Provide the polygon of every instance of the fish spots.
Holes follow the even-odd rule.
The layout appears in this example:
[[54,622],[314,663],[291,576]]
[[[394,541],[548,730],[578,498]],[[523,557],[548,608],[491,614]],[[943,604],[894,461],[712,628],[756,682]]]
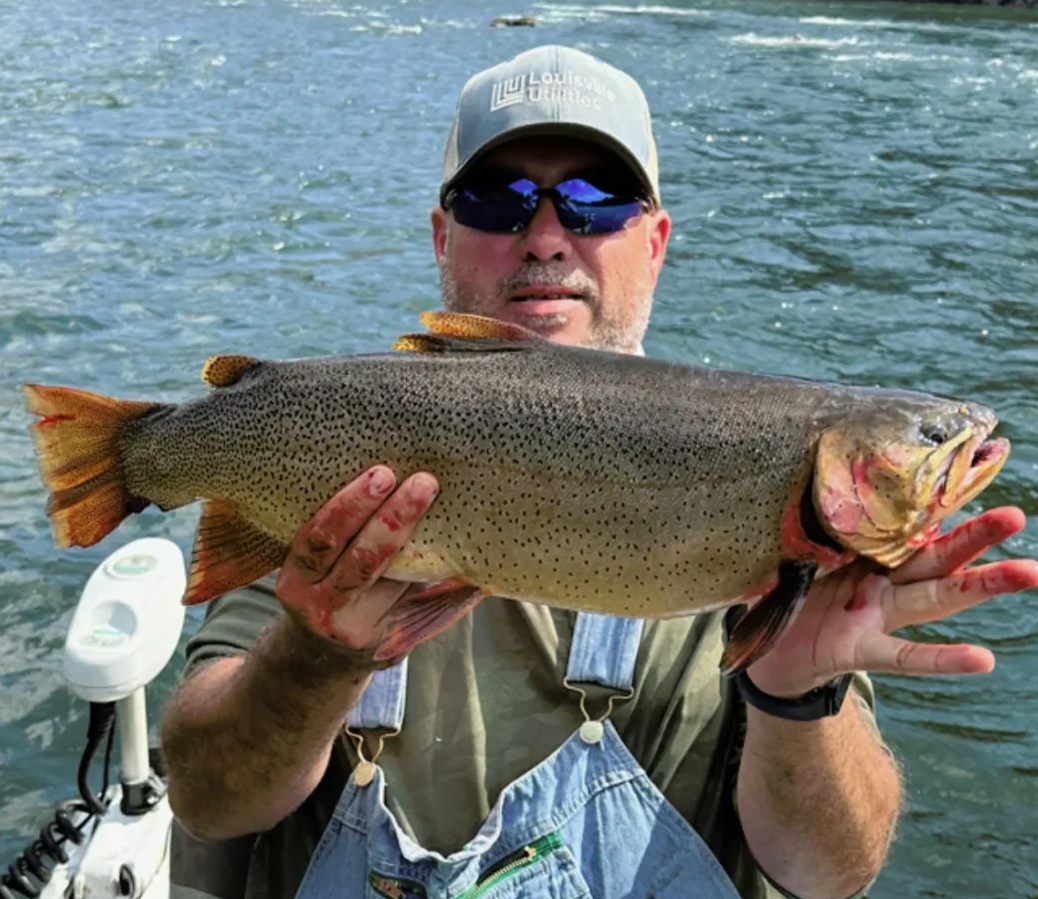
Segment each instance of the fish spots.
[[753,588],[742,595],[739,599],[740,602],[751,602],[769,594],[776,588],[779,582],[779,575],[777,569],[761,586]]
[[[361,539],[361,557],[338,567],[373,576],[394,552],[393,570],[462,574],[478,584],[493,584],[497,594],[544,598],[556,605],[667,614],[758,589],[782,558],[779,534],[783,504],[803,463],[805,440],[797,429],[803,416],[780,391],[747,393],[745,384],[720,382],[705,389],[683,369],[660,366],[647,375],[632,371],[627,360],[593,366],[571,353],[539,353],[356,357],[258,364],[232,389],[210,392],[203,402],[178,407],[180,437],[164,426],[151,465],[175,473],[181,492],[192,496],[216,491],[236,499],[286,544],[331,496],[374,466],[395,473],[393,483],[417,472],[431,472],[441,485],[433,505],[400,489],[372,520],[374,533]],[[327,542],[310,551],[332,563],[352,520],[327,523]],[[421,517],[417,540],[404,543],[403,535]],[[375,475],[369,475],[359,497],[371,490]],[[736,389],[738,403],[725,400],[727,389]]]

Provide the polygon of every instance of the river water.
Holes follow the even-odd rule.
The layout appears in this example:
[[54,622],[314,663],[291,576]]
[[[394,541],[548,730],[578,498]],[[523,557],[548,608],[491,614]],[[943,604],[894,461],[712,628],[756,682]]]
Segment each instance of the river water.
[[[189,552],[198,509],[142,514],[90,550],[58,551],[52,545],[18,386],[25,381],[59,382],[118,395],[174,400],[198,393],[200,365],[210,354],[240,352],[276,357],[381,349],[439,299],[428,226],[452,104],[468,73],[538,42],[573,43],[624,67],[643,82],[654,108],[664,196],[676,225],[646,351],[678,360],[957,394],[994,405],[1015,450],[999,481],[972,508],[1011,502],[1038,517],[1038,19],[1032,13],[891,3],[755,2],[500,6],[478,12],[462,0],[186,0],[176,3],[0,0],[0,716],[0,869],[42,821],[49,803],[71,794],[87,722],[60,677],[64,632],[80,589],[98,561],[133,536],[163,535]],[[957,680],[877,678],[881,725],[907,772],[908,803],[890,861],[872,895],[1033,899],[1038,895],[1038,603],[1034,594],[1005,597],[914,634],[921,639],[974,641],[994,648],[999,665],[991,676]],[[1038,555],[1038,520],[992,557]],[[153,722],[183,663],[179,654],[149,693]],[[491,29],[489,19],[505,12],[537,15],[538,29]],[[185,636],[196,629],[201,612],[190,609]]]

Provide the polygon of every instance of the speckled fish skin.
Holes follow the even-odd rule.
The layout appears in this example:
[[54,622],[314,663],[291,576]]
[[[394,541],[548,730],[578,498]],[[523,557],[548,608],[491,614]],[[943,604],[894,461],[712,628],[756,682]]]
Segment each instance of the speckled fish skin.
[[[212,495],[234,501],[246,518],[288,545],[296,532],[335,491],[377,461],[405,476],[420,469],[435,473],[442,487],[436,501],[387,575],[409,580],[434,580],[460,574],[495,595],[638,616],[668,616],[722,605],[763,585],[782,559],[781,516],[810,467],[810,449],[819,431],[842,418],[891,416],[905,420],[938,410],[961,417],[961,405],[896,393],[865,392],[555,348],[535,351],[381,356],[253,364],[236,384],[141,422],[126,433],[126,469],[131,490],[170,508]],[[993,424],[992,413],[970,406],[972,420]]]
[[[75,536],[58,519],[74,513],[86,489],[64,474],[72,464],[46,461],[60,454],[60,428],[75,425],[75,415],[48,394],[69,389],[29,387],[32,410],[45,417],[35,432],[61,544],[90,543],[148,501],[168,510],[208,497],[257,530],[249,545],[274,541],[260,553],[266,568],[244,567],[250,581],[278,566],[297,532],[334,493],[375,463],[387,463],[401,479],[419,470],[434,472],[441,486],[437,499],[386,573],[390,578],[431,583],[455,579],[478,586],[480,592],[569,608],[643,617],[669,617],[733,604],[768,593],[784,560],[804,557],[834,568],[881,540],[888,558],[905,557],[925,530],[983,489],[1009,453],[1006,442],[985,441],[997,420],[987,407],[929,396],[685,366],[658,360],[565,347],[536,338],[515,340],[513,327],[504,338],[413,335],[397,344],[412,352],[273,362],[221,356],[209,363],[206,378],[217,387],[189,403],[135,407],[115,429],[112,448],[124,487],[123,511]],[[199,546],[225,532],[202,517],[190,601],[201,601],[237,586],[231,574],[206,584]],[[798,509],[819,520],[807,542]],[[818,447],[825,437],[835,448],[821,460]],[[933,460],[942,443],[950,448],[939,467]],[[865,459],[879,487],[862,475]],[[908,502],[905,483],[923,498]]]

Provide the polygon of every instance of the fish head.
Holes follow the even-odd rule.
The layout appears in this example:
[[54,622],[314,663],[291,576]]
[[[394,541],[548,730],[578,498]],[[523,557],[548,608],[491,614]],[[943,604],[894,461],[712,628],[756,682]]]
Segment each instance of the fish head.
[[861,414],[827,428],[819,440],[815,467],[814,500],[823,527],[847,549],[894,568],[935,537],[941,522],[980,494],[998,474],[1010,454],[1009,440],[990,437],[998,422],[995,412],[986,406],[894,391],[885,393]]

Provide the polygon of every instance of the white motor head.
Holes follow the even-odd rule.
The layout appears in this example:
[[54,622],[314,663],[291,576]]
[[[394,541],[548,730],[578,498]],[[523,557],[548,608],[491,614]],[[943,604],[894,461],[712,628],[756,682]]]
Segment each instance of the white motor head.
[[87,582],[69,627],[65,645],[64,674],[72,690],[84,699],[94,702],[119,701],[149,683],[161,672],[176,650],[182,632],[185,612],[182,600],[186,587],[186,575],[183,555],[176,544],[164,538],[143,538],[132,542],[113,553],[100,564]]

